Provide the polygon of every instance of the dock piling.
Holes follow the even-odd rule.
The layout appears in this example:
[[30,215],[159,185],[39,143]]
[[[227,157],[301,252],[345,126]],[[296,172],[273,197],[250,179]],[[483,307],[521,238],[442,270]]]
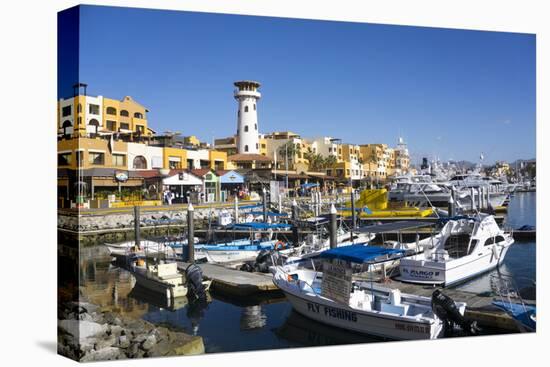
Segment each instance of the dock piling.
[[267,223],[267,193],[265,187],[262,190],[262,201],[263,219],[264,223]]
[[350,237],[352,244],[353,242],[353,232],[356,227],[356,220],[355,201],[355,194],[353,189],[352,187],[350,197],[351,195],[351,201],[352,221],[352,225],[350,231]]
[[334,204],[331,204],[330,211],[330,242],[330,248],[332,249],[337,247],[337,212],[335,207]]
[[297,223],[298,217],[298,208],[297,203],[295,199],[293,199],[292,204],[292,234],[294,245],[296,247],[299,241],[298,227]]
[[[195,259],[194,258],[194,209],[192,205],[192,203],[189,203],[187,211],[187,221],[188,231],[187,229],[188,237],[188,260],[186,260],[190,263],[194,263]],[[182,253],[183,255],[183,250]]]
[[471,210],[473,213],[476,209],[475,191],[475,190],[472,186],[472,188],[470,188],[470,192],[471,206]]
[[235,220],[234,218],[235,224],[237,224],[239,223],[239,210],[238,197],[236,193],[234,200],[234,214]]
[[141,244],[140,235],[140,207],[138,206],[134,206],[134,226],[135,244],[136,248],[140,248],[140,242]]

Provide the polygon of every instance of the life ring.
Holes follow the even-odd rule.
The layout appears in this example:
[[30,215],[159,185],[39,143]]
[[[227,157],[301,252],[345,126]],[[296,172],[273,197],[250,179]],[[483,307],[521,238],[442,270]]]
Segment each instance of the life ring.
[[280,240],[276,242],[274,246],[275,250],[281,250],[285,248],[286,246],[286,245],[282,240],[281,242]]

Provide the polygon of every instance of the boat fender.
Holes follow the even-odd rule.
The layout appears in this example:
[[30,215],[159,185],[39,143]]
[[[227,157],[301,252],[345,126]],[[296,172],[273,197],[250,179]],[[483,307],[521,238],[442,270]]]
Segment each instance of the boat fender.
[[276,242],[274,246],[275,250],[281,250],[285,248],[286,246],[286,245],[282,240],[281,242],[280,240]]
[[470,335],[476,335],[480,332],[476,322],[467,320],[460,312],[453,299],[443,293],[438,289],[433,292],[431,302],[433,311],[444,323],[447,331],[452,330],[454,325],[458,325],[462,330]]
[[185,271],[188,290],[188,297],[200,299],[206,299],[206,291],[205,287],[203,283],[203,276],[201,268],[195,264],[190,264]]

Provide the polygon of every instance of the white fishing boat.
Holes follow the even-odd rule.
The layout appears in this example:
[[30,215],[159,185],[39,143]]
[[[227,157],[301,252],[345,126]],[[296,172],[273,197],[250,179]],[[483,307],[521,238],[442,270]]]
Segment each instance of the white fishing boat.
[[[283,291],[295,310],[304,316],[329,325],[357,332],[384,338],[408,340],[421,339],[435,339],[442,335],[446,321],[437,316],[432,307],[432,298],[402,293],[397,289],[393,289],[370,282],[352,281],[351,263],[371,266],[379,261],[386,261],[403,253],[398,250],[353,245],[324,251],[320,256],[327,261],[323,265],[323,273],[313,270],[282,266],[273,267],[274,283]],[[450,307],[459,319],[464,314],[466,303],[449,303]]]
[[442,229],[439,240],[425,245],[422,253],[401,259],[399,267],[400,273],[398,279],[407,282],[448,286],[471,278],[494,268],[502,263],[510,246],[514,243],[512,236],[500,228],[492,215],[481,214],[474,217],[461,217],[449,220]]
[[[143,288],[160,295],[164,297],[168,300],[172,300],[179,297],[183,297],[188,294],[189,284],[186,278],[190,275],[179,271],[176,262],[153,264],[147,264],[139,259],[137,259],[128,265],[128,269],[136,279],[136,284]],[[206,291],[210,288],[211,281],[202,281],[202,272],[198,281],[204,288],[200,291]]]
[[104,244],[108,249],[111,256],[123,256],[133,254],[140,256],[156,256],[160,254],[173,255],[175,251],[169,246],[155,241],[147,240],[141,240],[139,246],[136,246],[135,241],[128,241],[120,243],[112,244],[114,243],[106,243]]

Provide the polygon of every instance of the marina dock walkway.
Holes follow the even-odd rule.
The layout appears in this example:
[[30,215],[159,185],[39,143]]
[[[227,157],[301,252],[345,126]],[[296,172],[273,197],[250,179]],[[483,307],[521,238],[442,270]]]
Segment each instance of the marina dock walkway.
[[[220,265],[204,263],[199,265],[202,270],[203,276],[207,279],[212,280],[212,288],[219,292],[235,296],[249,296],[264,293],[279,293],[278,289],[273,283],[271,274],[255,273],[246,272]],[[182,262],[178,262],[178,269],[185,271],[189,263]]]

